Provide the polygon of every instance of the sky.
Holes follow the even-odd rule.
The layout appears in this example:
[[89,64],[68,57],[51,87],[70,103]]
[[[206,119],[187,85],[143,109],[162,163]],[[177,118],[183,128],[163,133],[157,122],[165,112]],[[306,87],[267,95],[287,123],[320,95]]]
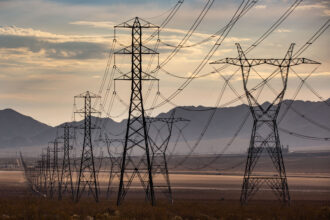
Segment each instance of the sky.
[[[107,86],[111,98],[114,90],[114,83],[110,84],[109,76],[102,91],[100,91],[101,82],[107,66],[109,52],[113,46],[114,26],[135,17],[140,17],[156,25],[160,25],[177,2],[176,0],[98,0],[94,1],[80,0],[0,0],[0,109],[11,108],[47,124],[54,126],[72,119],[74,96],[88,90],[101,95],[100,103],[104,103],[103,117],[109,115],[118,122],[127,116],[127,103],[129,102],[130,86],[128,82],[116,81],[116,95],[111,110],[107,111],[110,100],[105,98]],[[329,1],[313,0],[305,0],[295,10],[269,37],[248,54],[248,58],[283,58],[291,43],[295,43],[296,50],[305,44],[310,37],[330,18],[330,5]],[[293,0],[260,0],[234,26],[223,43],[218,48],[208,63],[224,58],[237,56],[236,43],[240,43],[243,49],[247,48],[267,30],[294,2]],[[236,71],[237,67],[229,67],[222,72],[195,79],[169,103],[147,112],[152,116],[167,111],[175,105],[215,106],[220,92],[224,85],[224,79]],[[317,68],[306,82],[324,99],[330,98],[330,75],[329,28],[301,56],[320,62],[322,65],[303,65],[292,68],[302,78]],[[242,1],[237,0],[233,1],[215,0],[207,14],[185,45],[191,45],[211,36],[227,24]],[[161,42],[174,45],[178,44],[208,1],[204,0],[185,0],[173,18],[160,33]],[[205,43],[187,48],[182,48],[163,68],[170,73],[183,77],[189,76],[212,48],[218,35]],[[171,96],[185,80],[158,71],[160,98],[157,94],[157,86],[149,87],[150,82],[144,82],[144,98],[150,88],[150,95],[145,100],[145,109],[150,109],[153,103],[162,103],[161,97]],[[287,90],[285,98],[289,99],[293,97],[300,83],[298,76],[290,72]],[[130,33],[124,30],[118,30],[115,51],[130,43]],[[315,101],[321,100],[304,85],[295,99]],[[130,58],[126,56],[116,55],[116,64],[121,71],[130,72]],[[232,87],[240,94],[244,94],[241,74],[236,74],[230,81]],[[158,49],[160,62],[164,61],[174,48],[160,44]],[[157,58],[150,61],[150,55],[145,55],[143,69],[149,71],[156,68]],[[237,97],[227,85],[219,106]],[[271,89],[261,91],[260,102],[272,99]],[[200,76],[221,66],[208,64],[201,70]],[[281,89],[280,78],[276,77],[272,82],[276,92]],[[273,70],[264,66],[257,70],[263,77]],[[257,74],[251,74],[251,84],[257,83],[258,78]],[[143,33],[144,40],[151,35],[152,31],[146,29]],[[156,38],[145,45],[155,49]],[[238,105],[247,102],[243,99],[229,105]],[[116,71],[114,77],[119,77],[120,73]],[[110,76],[113,63],[108,74]]]

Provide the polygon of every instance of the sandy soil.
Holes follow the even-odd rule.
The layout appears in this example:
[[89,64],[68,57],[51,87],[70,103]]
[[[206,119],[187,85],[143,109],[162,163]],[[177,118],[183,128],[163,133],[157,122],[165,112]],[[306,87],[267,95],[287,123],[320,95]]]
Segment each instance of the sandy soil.
[[[185,199],[203,199],[226,200],[238,200],[240,196],[244,163],[239,166],[226,170],[220,170],[209,168],[205,170],[192,171],[183,167],[171,170],[170,179],[174,198]],[[285,157],[289,187],[292,200],[317,200],[330,201],[330,153],[323,153],[309,154],[304,154],[290,154]],[[8,170],[4,171],[0,171],[0,196],[23,196],[30,190],[24,176],[24,171],[13,171]],[[244,155],[227,156],[216,161],[212,166],[219,167],[229,167],[234,164],[236,164],[245,159]],[[139,181],[136,177],[128,194],[139,195],[144,192]],[[100,172],[99,177],[101,192],[105,193],[107,188],[108,176],[107,172]],[[256,194],[255,199],[273,199],[275,198],[269,189],[265,188],[262,192]],[[205,158],[192,157],[185,164],[191,166],[212,160],[212,158]],[[264,169],[258,173],[270,175],[271,167],[262,157],[260,163]],[[154,180],[155,184],[160,184],[164,185],[165,182],[163,176],[158,175]],[[115,178],[112,184],[113,191],[116,191],[118,186],[118,178]],[[181,158],[174,158],[170,165],[180,161]],[[114,192],[111,197],[116,197]],[[156,195],[162,196],[161,192]],[[76,179],[76,173],[73,178]]]
[[[233,200],[238,200],[240,195],[242,176],[234,175],[212,175],[208,174],[204,175],[198,174],[171,174],[170,177],[174,198],[183,199],[207,199],[222,200],[226,199]],[[309,176],[307,175],[293,176],[288,175],[288,181],[292,200],[330,200],[330,176]],[[24,177],[24,173],[21,171],[0,171],[0,192],[2,196],[6,195],[11,196],[16,196],[20,194],[24,195],[29,189]],[[135,179],[130,190],[131,194],[136,196],[142,193],[142,188],[137,178]],[[265,188],[265,189],[256,195],[255,199],[261,198],[264,199],[275,199],[270,190]],[[106,178],[100,178],[101,182],[100,183],[101,189],[105,194],[107,182]],[[155,182],[163,182],[162,176],[158,176],[155,180]],[[116,178],[112,185],[115,189],[118,185],[118,181]],[[161,197],[164,196],[160,193],[156,193]]]

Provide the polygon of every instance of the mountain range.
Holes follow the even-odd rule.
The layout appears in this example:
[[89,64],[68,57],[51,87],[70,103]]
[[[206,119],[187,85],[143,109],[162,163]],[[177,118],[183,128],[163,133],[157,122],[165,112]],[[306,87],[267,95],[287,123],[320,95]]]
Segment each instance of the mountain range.
[[[249,144],[252,125],[252,118],[247,105],[241,105],[233,107],[217,108],[205,132],[203,132],[213,110],[203,106],[192,106],[178,107],[164,113],[160,114],[154,118],[169,118],[171,114],[175,109],[175,117],[181,117],[189,120],[189,122],[178,122],[173,128],[172,137],[169,146],[169,150],[178,154],[185,154],[193,148],[195,153],[203,153],[207,154],[222,153],[238,153],[245,152]],[[330,149],[330,140],[312,140],[308,137],[315,137],[326,138],[330,137],[330,107],[324,102],[296,101],[284,100],[278,119],[282,118],[286,108],[292,103],[291,108],[287,111],[283,120],[279,123],[281,143],[285,145],[289,145],[291,150],[321,150]],[[0,148],[22,148],[33,147],[40,148],[46,146],[49,141],[54,140],[55,135],[59,133],[61,125],[53,127],[17,112],[11,109],[0,110]],[[105,125],[104,130],[110,138],[123,138],[125,131],[127,120],[116,122],[109,118],[92,118],[93,123],[97,120]],[[157,128],[162,127],[157,125],[150,128],[150,134],[155,136]],[[197,146],[195,145],[199,138],[202,132],[203,137]],[[231,139],[238,132],[237,136],[229,146]],[[166,131],[161,130],[161,135],[166,137]],[[241,122],[248,116],[244,124]],[[116,136],[112,136],[113,133],[120,134]],[[330,98],[326,102],[330,104]],[[180,135],[180,129],[183,129]],[[97,134],[94,134],[96,140]]]

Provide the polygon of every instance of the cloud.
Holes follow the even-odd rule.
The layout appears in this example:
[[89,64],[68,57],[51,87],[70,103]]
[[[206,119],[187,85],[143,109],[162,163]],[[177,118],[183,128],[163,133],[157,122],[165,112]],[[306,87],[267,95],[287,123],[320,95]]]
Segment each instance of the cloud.
[[323,12],[326,16],[330,16],[330,9],[325,9]]
[[62,42],[58,43],[50,42],[34,37],[7,35],[0,35],[0,48],[26,48],[30,51],[36,53],[43,51],[46,57],[57,59],[92,59],[103,58],[106,51],[106,45],[98,43],[80,42]]
[[323,3],[323,1],[319,3],[315,3],[309,4],[301,5],[296,9],[304,11],[309,10],[321,10],[323,14],[323,16],[330,16],[330,10],[329,8],[330,6],[329,2],[325,1]]
[[322,9],[326,8],[326,5],[319,3],[315,4],[309,4],[301,5],[296,9],[301,10],[305,10],[318,9]]
[[265,5],[258,5],[254,7],[257,9],[264,9],[268,7]]
[[30,28],[22,28],[14,26],[0,26],[0,35],[11,36],[12,36],[34,37],[52,42],[70,42],[74,41],[85,42],[103,42],[108,41],[114,37],[111,35],[66,35],[56,34],[49,32],[47,32]]
[[59,35],[32,29],[30,28],[26,29],[13,26],[9,27],[0,27],[0,48],[10,49],[17,48],[25,48],[34,53],[43,52],[46,57],[56,59],[93,59],[104,58],[104,54],[107,50],[109,46],[106,43],[107,39],[103,37],[97,36],[95,38],[102,38],[102,40],[99,39],[94,42],[88,39],[92,37],[88,37],[73,35],[74,36],[66,35]]
[[74,21],[76,22],[71,22],[68,24],[78,25],[94,27],[99,28],[110,28],[112,29],[116,24],[114,22],[100,21]]
[[48,32],[44,32],[39,30],[35,30],[31,28],[21,28],[14,26],[3,26],[5,27],[0,26],[0,35],[10,35],[23,36],[27,36],[46,37],[52,38],[56,37],[60,37],[60,35],[52,34]]
[[243,42],[247,42],[252,40],[249,38],[234,37],[227,37],[224,41],[225,42],[230,43]]
[[283,33],[287,33],[292,32],[292,31],[288,29],[280,28],[281,29],[277,29],[276,32]]
[[[141,4],[152,3],[156,0],[139,0],[139,2],[138,2],[135,0],[92,0],[94,1],[86,0],[47,0],[50,1],[59,2],[67,4],[86,5],[97,5],[122,4]],[[161,3],[164,1],[159,1],[157,2]]]

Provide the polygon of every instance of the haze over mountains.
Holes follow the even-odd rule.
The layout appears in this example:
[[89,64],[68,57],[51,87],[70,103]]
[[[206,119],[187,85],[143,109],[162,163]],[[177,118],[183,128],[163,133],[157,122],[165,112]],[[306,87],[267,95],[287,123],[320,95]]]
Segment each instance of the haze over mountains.
[[[248,113],[249,117],[241,129],[236,139],[225,152],[228,153],[240,153],[245,152],[248,146],[251,132],[252,122],[252,118],[249,112],[249,107],[245,105],[241,105],[233,107],[218,108],[202,140],[194,152],[210,154],[217,153],[222,153],[227,144],[237,131],[242,123]],[[11,109],[0,110],[0,147],[3,148],[45,147],[49,141],[54,140],[58,127],[51,127],[32,118],[21,114]],[[305,135],[319,137],[330,137],[330,107],[323,102],[293,101],[292,108],[287,113],[279,125],[280,128],[284,128],[289,131]],[[177,154],[185,154],[190,151],[188,144],[193,147],[207,122],[211,111],[203,111],[209,107],[197,106],[199,107],[188,106],[187,109],[200,111],[188,111],[180,108],[176,108],[175,116],[191,120],[183,131],[187,144],[181,136],[174,150],[174,144],[179,132],[178,128],[184,127],[184,123],[178,124],[174,128],[169,150]],[[310,140],[297,137],[284,132],[280,131],[281,144],[289,145],[291,150],[330,150],[330,141],[322,141]],[[111,138],[111,133],[122,133],[120,137],[123,137],[126,124],[126,119],[118,123],[108,118],[101,118],[101,122],[106,124],[105,129],[110,132],[108,136]],[[278,117],[281,118],[283,113],[287,106],[291,101],[285,100]],[[157,117],[169,117],[173,109],[168,112],[159,114]],[[326,101],[330,103],[330,99]]]

